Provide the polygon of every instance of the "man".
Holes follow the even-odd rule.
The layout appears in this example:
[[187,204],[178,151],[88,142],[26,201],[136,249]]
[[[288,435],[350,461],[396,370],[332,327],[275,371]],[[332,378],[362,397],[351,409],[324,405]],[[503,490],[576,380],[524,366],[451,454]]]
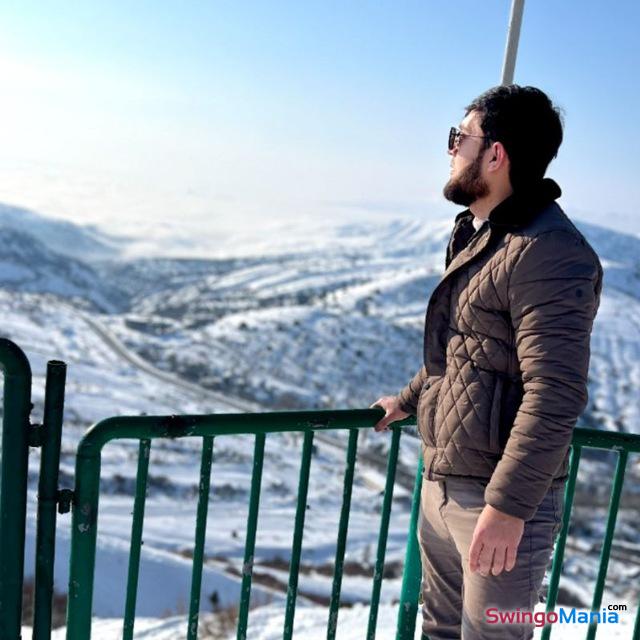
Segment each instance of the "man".
[[556,203],[561,191],[555,182],[543,177],[562,140],[562,120],[546,94],[536,88],[513,85],[493,88],[471,102],[459,127],[450,131],[451,176],[444,189],[446,199],[469,208],[458,215],[447,249],[445,274],[431,296],[426,313],[423,367],[398,396],[384,396],[374,403],[386,412],[375,428],[379,431],[410,414],[416,415],[423,443],[424,469],[419,533],[423,570],[423,632],[432,640],[463,639],[532,638],[534,625],[498,625],[488,609],[533,611],[562,516],[563,489],[568,467],[568,451],[577,418],[586,406],[590,335],[602,288],[602,268],[594,251]]

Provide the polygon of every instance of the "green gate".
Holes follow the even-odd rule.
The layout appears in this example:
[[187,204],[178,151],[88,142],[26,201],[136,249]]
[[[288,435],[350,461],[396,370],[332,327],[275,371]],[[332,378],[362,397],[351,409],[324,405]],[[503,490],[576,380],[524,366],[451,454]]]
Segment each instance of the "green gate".
[[55,543],[56,507],[59,501],[58,476],[66,365],[58,361],[49,361],[47,368],[43,425],[30,424],[32,375],[30,364],[23,351],[13,342],[0,337],[0,363],[4,376],[3,412],[0,462],[0,638],[10,640],[20,638],[22,610],[29,446],[42,448],[38,491],[34,597],[33,640],[44,640],[50,637]]

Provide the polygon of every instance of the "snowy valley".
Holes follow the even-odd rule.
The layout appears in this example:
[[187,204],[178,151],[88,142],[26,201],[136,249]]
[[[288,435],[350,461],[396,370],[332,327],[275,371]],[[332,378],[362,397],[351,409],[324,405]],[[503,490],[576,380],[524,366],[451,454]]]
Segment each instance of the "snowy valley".
[[[4,321],[3,335],[24,348],[34,370],[34,418],[40,419],[46,360],[60,359],[69,364],[60,485],[73,487],[74,449],[87,426],[108,416],[368,407],[380,395],[397,392],[420,366],[424,312],[429,295],[441,275],[451,220],[382,219],[373,225],[354,223],[333,229],[305,244],[305,234],[264,251],[205,259],[125,256],[126,240],[4,206],[0,210],[0,307]],[[589,224],[577,223],[601,257],[605,270],[605,286],[593,336],[589,404],[581,426],[640,434],[640,237]],[[156,442],[152,450],[137,614],[152,618],[179,616],[187,609],[201,441],[186,439]],[[251,436],[216,438],[201,609],[223,611],[233,607],[239,593],[253,446]],[[253,602],[273,612],[283,606],[296,500],[301,438],[276,434],[268,438],[259,520]],[[104,448],[94,611],[99,618],[122,616],[138,443],[124,440]],[[337,434],[333,442],[317,441],[313,456],[300,581],[299,605],[327,611],[344,475],[344,434]],[[615,457],[584,451],[559,601],[568,606],[590,606]],[[347,546],[343,601],[355,616],[369,599],[389,434],[362,433]],[[634,610],[640,594],[640,460],[631,455],[603,602],[627,602]],[[410,479],[417,462],[420,441],[408,430],[401,440],[401,470],[408,479],[395,487],[382,602],[390,607],[399,592],[411,497]],[[59,516],[56,591],[66,592],[70,516]],[[33,567],[36,478],[40,453],[33,449],[30,461],[30,510],[28,518],[27,567]]]

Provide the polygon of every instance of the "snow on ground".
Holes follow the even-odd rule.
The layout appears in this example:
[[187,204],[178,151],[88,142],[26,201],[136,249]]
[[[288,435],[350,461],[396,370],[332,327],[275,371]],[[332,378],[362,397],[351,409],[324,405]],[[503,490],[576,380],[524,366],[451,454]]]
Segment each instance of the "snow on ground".
[[[253,610],[250,614],[247,638],[254,640],[281,640],[284,623],[283,605],[270,605]],[[182,615],[163,619],[137,618],[135,625],[135,638],[141,640],[171,640],[185,636],[186,620]],[[299,606],[296,610],[294,637],[303,637],[307,640],[326,640],[327,614],[325,607]],[[370,607],[356,604],[353,608],[342,608],[339,613],[336,640],[363,640],[366,636]],[[619,613],[619,623],[603,623],[598,626],[597,640],[629,640],[633,631],[634,611]],[[376,637],[385,640],[395,638],[397,618],[397,606],[382,604],[379,609]],[[577,622],[557,624],[552,628],[551,640],[583,640],[587,630],[587,624]],[[92,640],[112,640],[120,636],[122,629],[122,619],[95,620],[92,632]],[[211,637],[221,640],[234,640],[236,635],[229,624],[226,632]],[[204,616],[200,619],[214,628],[220,628],[215,617]],[[64,629],[58,629],[52,633],[52,640],[64,640]],[[415,640],[421,639],[420,616],[419,612],[416,623]],[[23,632],[23,640],[31,640],[30,630],[25,628]],[[540,639],[542,630],[540,626],[535,629],[534,640]],[[538,605],[536,612],[544,611],[543,605]]]

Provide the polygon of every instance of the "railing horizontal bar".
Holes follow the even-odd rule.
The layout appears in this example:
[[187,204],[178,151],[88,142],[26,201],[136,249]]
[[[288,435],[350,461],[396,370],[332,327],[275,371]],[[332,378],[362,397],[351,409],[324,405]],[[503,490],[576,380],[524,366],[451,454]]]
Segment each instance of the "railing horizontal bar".
[[572,444],[587,448],[594,448],[620,450],[625,450],[630,453],[635,452],[640,452],[640,435],[625,433],[582,428],[576,428],[573,433]]
[[298,582],[304,523],[306,513],[310,466],[313,442],[313,431],[307,431],[304,437],[299,482],[293,541],[290,565],[290,570],[285,613],[283,640],[292,640]]
[[384,561],[386,549],[390,516],[397,464],[401,431],[399,427],[393,426],[392,431],[392,437],[388,460],[387,472],[383,503],[376,562],[374,572],[373,587],[367,635],[367,640],[375,640],[378,610],[384,566]]
[[202,575],[204,559],[204,549],[209,500],[213,445],[213,437],[206,435],[203,439],[199,485],[199,494],[197,510],[195,539],[192,566],[192,576],[189,617],[187,635],[187,640],[195,640],[198,636],[198,628]]
[[[578,470],[581,454],[581,446],[573,446],[571,452],[571,458],[569,475],[565,489],[563,521],[556,545],[553,561],[547,597],[546,611],[548,613],[554,610],[557,600],[560,576],[564,557],[565,546],[568,533],[574,496]],[[541,635],[541,640],[549,640],[551,632],[551,624],[546,624]]]
[[[383,414],[381,409],[375,409],[277,412],[253,414],[223,414],[168,416],[121,416],[108,418],[96,424],[89,429],[81,441],[78,451],[79,457],[92,457],[111,439],[132,438],[193,437],[281,432],[299,432],[359,428],[371,428]],[[415,419],[408,418],[394,424],[398,426],[415,425]]]
[[[600,609],[611,549],[622,489],[628,455],[627,451],[622,450],[619,454],[612,488],[610,504],[605,533],[601,554],[601,558],[594,592],[594,596],[591,610],[596,612]],[[592,622],[587,633],[586,640],[593,640],[596,634],[597,622]]]
[[149,439],[144,439],[139,442],[138,464],[136,480],[136,488],[133,515],[127,585],[125,611],[123,630],[123,640],[131,640],[133,637],[140,559],[142,540],[149,460],[151,444]]
[[[121,416],[109,418],[92,426],[83,437],[77,455],[93,457],[107,441],[118,438],[144,438],[202,436],[235,435],[241,434],[360,428],[370,428],[381,418],[382,409],[371,409],[279,412],[252,414],[223,414],[168,416]],[[640,435],[579,428],[574,430],[573,444],[584,447],[625,450],[629,452],[640,452]],[[395,428],[415,424],[415,418],[407,418],[394,424]]]
[[357,448],[358,431],[352,428],[349,433],[344,481],[343,498],[338,533],[334,566],[334,573],[329,612],[329,618],[327,640],[335,640],[337,625],[345,552],[354,476]]
[[244,557],[242,575],[241,596],[237,632],[237,640],[246,640],[248,616],[250,600],[255,549],[255,543],[257,527],[264,455],[265,441],[265,434],[257,434],[255,439],[251,488]]

